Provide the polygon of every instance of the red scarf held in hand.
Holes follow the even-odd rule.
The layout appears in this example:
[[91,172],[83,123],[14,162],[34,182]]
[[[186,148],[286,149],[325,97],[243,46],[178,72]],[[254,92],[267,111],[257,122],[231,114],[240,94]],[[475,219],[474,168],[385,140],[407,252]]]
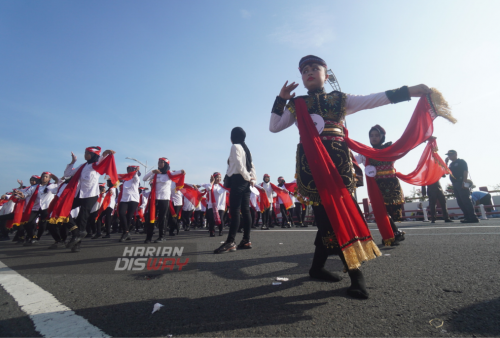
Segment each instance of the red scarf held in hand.
[[259,192],[259,204],[260,212],[263,213],[271,206],[268,198],[266,190],[260,186],[256,185],[255,186]]
[[[408,125],[400,139],[390,146],[383,149],[375,149],[356,141],[350,139],[348,135],[348,130],[344,128],[346,136],[345,140],[349,147],[360,154],[365,156],[366,160],[365,166],[369,164],[368,159],[372,159],[387,162],[393,162],[405,156],[408,152],[427,140],[432,136],[433,130],[433,120],[438,116],[435,112],[429,95],[420,98]],[[433,148],[437,149],[437,145],[434,140],[427,145],[415,171],[406,176],[398,172],[395,176],[410,184],[421,185],[429,185],[435,183],[445,172],[449,170],[437,153],[432,152]],[[390,245],[394,239],[393,233],[387,213],[383,197],[374,177],[370,177],[366,176],[367,182],[368,192],[377,225],[386,245]]]
[[24,210],[23,215],[21,221],[21,225],[26,224],[29,220],[31,213],[33,207],[35,202],[38,195],[40,184],[38,184],[30,198]]
[[106,194],[102,203],[99,209],[96,218],[96,222],[102,214],[109,206],[111,201],[112,191],[113,188],[110,188]]
[[[82,171],[86,164],[82,164],[75,174],[69,182],[59,198],[55,203],[51,217],[49,221],[52,224],[63,223],[67,223],[69,220],[71,210]],[[114,185],[118,183],[118,175],[116,169],[114,154],[109,154],[99,163],[93,163],[92,168],[101,175],[106,174],[109,176],[111,181]]]
[[[218,209],[217,202],[215,198],[214,189],[215,183],[214,183],[211,188],[211,196],[210,194],[212,207],[214,217],[215,225],[219,225],[221,224],[221,220],[219,215],[218,213]],[[230,188],[227,188],[222,185],[223,184],[218,183],[218,185],[227,191],[230,191]]]
[[323,205],[339,245],[344,254],[349,269],[357,269],[363,262],[381,255],[371,236],[366,223],[350,193],[345,186],[341,177],[320,138],[317,130],[308,111],[304,99],[298,98],[295,102],[298,127],[303,148],[307,159]]
[[278,196],[282,201],[284,205],[287,210],[292,207],[293,207],[294,204],[291,199],[289,193],[284,191],[279,187],[271,183],[271,186],[273,190]]
[[201,192],[197,189],[193,187],[193,185],[185,183],[183,188],[180,189],[181,192],[189,201],[191,203],[197,208],[203,196],[207,194],[207,191],[203,192],[204,193]]
[[13,211],[14,217],[13,219],[6,222],[6,227],[9,229],[13,227],[14,226],[20,226],[23,215],[23,210],[26,203],[26,199],[18,199],[17,197],[13,196],[9,199],[16,203]]

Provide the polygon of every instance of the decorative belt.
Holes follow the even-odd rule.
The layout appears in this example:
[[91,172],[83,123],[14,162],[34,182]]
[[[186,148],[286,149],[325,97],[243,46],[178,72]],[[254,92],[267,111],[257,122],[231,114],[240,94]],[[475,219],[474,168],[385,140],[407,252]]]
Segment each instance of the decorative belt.
[[377,171],[376,176],[384,176],[395,175],[396,171],[395,169],[391,169],[393,170]]

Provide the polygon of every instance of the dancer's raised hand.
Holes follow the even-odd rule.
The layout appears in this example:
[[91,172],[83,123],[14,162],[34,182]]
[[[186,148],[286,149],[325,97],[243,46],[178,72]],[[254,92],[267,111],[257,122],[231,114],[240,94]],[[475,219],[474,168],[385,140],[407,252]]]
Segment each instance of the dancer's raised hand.
[[284,85],[281,89],[279,96],[283,99],[285,100],[289,100],[295,96],[295,93],[291,93],[292,91],[296,89],[299,84],[294,82],[287,86],[288,82],[287,80]]

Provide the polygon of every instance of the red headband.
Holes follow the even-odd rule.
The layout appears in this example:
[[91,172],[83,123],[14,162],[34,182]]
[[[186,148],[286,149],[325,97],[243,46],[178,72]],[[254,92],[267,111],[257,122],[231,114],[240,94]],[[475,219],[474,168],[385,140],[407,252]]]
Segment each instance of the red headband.
[[215,172],[213,175],[214,178],[219,175],[222,175],[218,172]]
[[46,174],[50,176],[53,174],[49,172],[43,172],[42,175]]
[[267,174],[264,174],[264,178],[266,177],[270,177],[269,178],[271,177]]
[[130,165],[126,168],[135,168],[140,169],[140,167],[138,166],[132,165]]
[[93,153],[99,156],[100,156],[101,152],[101,147],[89,147],[85,149],[87,151],[91,153]]
[[161,160],[167,163],[168,164],[170,164],[170,161],[166,158],[163,157],[158,159]]
[[42,177],[35,175],[34,174],[31,178],[39,179]]

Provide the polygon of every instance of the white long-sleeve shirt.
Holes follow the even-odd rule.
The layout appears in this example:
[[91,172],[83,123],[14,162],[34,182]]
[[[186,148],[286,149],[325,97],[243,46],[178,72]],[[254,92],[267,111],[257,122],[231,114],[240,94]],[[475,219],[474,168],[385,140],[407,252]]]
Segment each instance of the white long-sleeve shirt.
[[100,193],[100,194],[101,201],[100,202],[98,197],[98,199],[95,203],[91,210],[91,213],[97,212],[100,208],[105,197],[106,193]]
[[171,199],[173,203],[174,206],[179,206],[183,204],[183,196],[181,192],[177,190],[176,189],[176,184],[174,183],[171,184],[172,188]]
[[251,186],[250,189],[251,192],[250,197],[250,205],[255,207],[258,210],[260,210],[258,203],[258,196],[260,195],[258,189],[254,187]]
[[109,208],[114,209],[117,201],[116,202],[117,196],[117,189],[113,187],[114,188],[110,188],[111,195],[110,198],[110,203],[108,207]]
[[[370,109],[389,104],[391,103],[384,91],[380,93],[365,95],[353,95],[347,94],[346,103],[346,116],[362,110]],[[293,114],[285,107],[283,114],[280,116],[277,114],[271,114],[270,124],[269,128],[271,132],[276,133],[281,131],[289,127],[295,123],[296,119],[295,114]]]
[[[0,216],[2,215],[6,215],[12,213],[16,204],[14,201],[10,200],[8,202],[3,205],[0,211]],[[6,195],[10,198],[11,195]]]
[[129,180],[124,182],[122,187],[123,191],[121,202],[139,202],[139,186],[140,180],[138,175],[137,171],[133,178]]
[[[167,174],[157,174],[156,191],[156,200],[171,200],[171,188],[172,182]],[[143,180],[146,182],[155,174],[151,171],[144,176]],[[175,175],[181,174],[181,171],[174,171],[170,174]]]
[[238,174],[242,175],[243,179],[246,181],[252,181],[256,182],[256,173],[255,168],[252,161],[252,165],[250,173],[247,169],[246,164],[246,154],[243,148],[240,144],[233,144],[230,151],[230,155],[228,161],[228,167],[226,173],[230,178],[234,174]]
[[182,210],[185,211],[191,211],[195,209],[195,207],[184,195],[183,199],[183,203],[184,202]]
[[[55,196],[57,192],[59,185],[54,183],[46,186],[40,185],[38,189],[38,193],[35,201],[33,205],[32,211],[44,210],[48,209],[50,203]],[[29,199],[33,194],[38,186],[39,185],[35,185],[28,188],[24,193],[27,201],[29,201]],[[45,191],[47,187],[47,193]]]
[[[87,198],[96,196],[100,193],[99,186],[99,178],[101,174],[94,170],[91,164],[86,163],[81,165],[76,168],[73,168],[71,163],[67,165],[64,173],[64,177],[70,177],[74,176],[80,167],[84,165],[78,184],[77,191],[74,197]],[[100,163],[105,157],[101,156],[97,163]]]
[[[215,185],[214,186],[214,195],[215,201],[217,208],[217,210],[225,210],[226,204],[226,195],[227,191],[218,184],[217,184]],[[204,184],[203,187],[208,190],[207,197],[207,209],[213,209],[211,193],[212,185],[210,184]]]

